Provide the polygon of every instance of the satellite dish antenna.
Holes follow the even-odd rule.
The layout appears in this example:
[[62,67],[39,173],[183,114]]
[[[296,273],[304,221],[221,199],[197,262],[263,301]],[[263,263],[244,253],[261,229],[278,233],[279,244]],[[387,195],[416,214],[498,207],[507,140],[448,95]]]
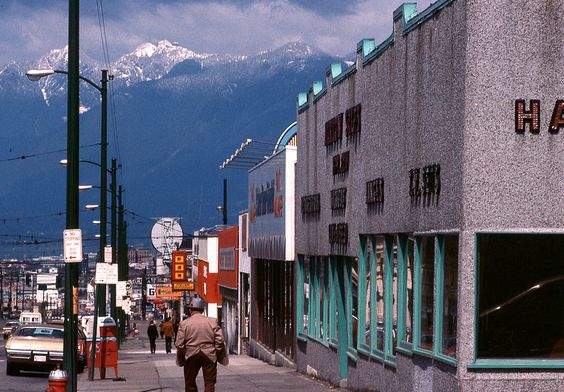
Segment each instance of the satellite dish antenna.
[[177,218],[160,218],[153,226],[151,230],[151,237],[152,243],[155,248],[163,257],[163,261],[170,262],[171,260],[172,251],[178,249],[182,243],[183,239],[183,231]]

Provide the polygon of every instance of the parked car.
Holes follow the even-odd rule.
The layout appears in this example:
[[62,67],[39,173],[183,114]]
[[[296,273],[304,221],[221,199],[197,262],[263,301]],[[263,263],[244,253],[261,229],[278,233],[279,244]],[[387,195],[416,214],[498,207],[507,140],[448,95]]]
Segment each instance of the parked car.
[[[5,345],[6,357],[6,375],[19,375],[20,370],[43,371],[49,371],[63,364],[63,351],[64,331],[63,324],[58,323],[56,324],[31,324],[23,325],[16,329],[8,340]],[[77,368],[78,372],[82,372],[86,365],[86,351],[85,347],[86,337],[80,326],[77,332],[77,339],[78,343],[77,352]]]
[[7,321],[3,327],[2,330],[4,339],[6,339],[11,335],[13,331],[15,331],[20,324],[18,321]]

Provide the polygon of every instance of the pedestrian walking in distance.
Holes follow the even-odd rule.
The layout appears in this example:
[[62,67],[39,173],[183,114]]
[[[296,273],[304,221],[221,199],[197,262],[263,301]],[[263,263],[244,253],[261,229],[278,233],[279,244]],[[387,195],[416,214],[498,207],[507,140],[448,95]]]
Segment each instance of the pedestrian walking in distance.
[[165,346],[166,352],[167,354],[172,352],[172,340],[174,336],[174,324],[170,317],[168,317],[162,325],[162,330],[164,334],[165,338]]
[[153,320],[151,320],[149,325],[147,329],[147,333],[150,343],[150,349],[152,354],[156,353],[156,340],[159,334],[159,333],[155,324]]
[[188,307],[190,316],[180,323],[175,344],[177,348],[177,361],[180,366],[184,361],[185,392],[197,392],[196,377],[202,367],[205,388],[205,392],[214,392],[217,376],[217,361],[221,359],[221,355],[225,353],[225,348],[223,334],[216,319],[207,317],[203,315],[204,306],[204,300],[198,297],[192,299]]

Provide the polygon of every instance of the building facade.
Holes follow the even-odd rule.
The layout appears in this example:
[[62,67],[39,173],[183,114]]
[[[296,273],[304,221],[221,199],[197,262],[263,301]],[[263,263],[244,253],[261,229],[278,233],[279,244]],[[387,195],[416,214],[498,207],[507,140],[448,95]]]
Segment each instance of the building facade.
[[355,390],[402,391],[455,391],[560,390],[564,384],[564,317],[559,310],[564,302],[564,158],[564,70],[563,9],[546,0],[516,0],[511,2],[440,0],[418,14],[414,3],[401,5],[393,14],[393,34],[381,44],[367,38],[357,44],[357,62],[345,70],[340,63],[329,66],[325,82],[314,82],[308,92],[298,95],[298,119],[299,139],[296,172],[296,301],[297,369]]
[[251,310],[251,332],[249,346],[250,355],[278,365],[293,366],[295,342],[294,325],[295,304],[294,289],[294,192],[296,149],[295,145],[296,124],[294,123],[284,131],[276,144],[272,155],[251,169],[248,176],[249,192],[248,223],[248,254],[251,259]]
[[239,347],[239,324],[238,289],[239,285],[238,278],[238,242],[239,238],[238,234],[238,226],[220,230],[218,235],[219,241],[219,257],[218,280],[219,292],[222,299],[222,324],[227,348],[233,353],[238,353]]

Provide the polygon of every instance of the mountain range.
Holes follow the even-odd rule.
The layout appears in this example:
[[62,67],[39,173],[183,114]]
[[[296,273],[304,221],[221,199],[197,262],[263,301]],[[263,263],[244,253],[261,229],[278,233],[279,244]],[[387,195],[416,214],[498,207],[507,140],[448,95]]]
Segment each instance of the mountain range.
[[[196,53],[177,44],[164,40],[157,43],[143,43],[132,52],[122,56],[108,67],[113,79],[109,85],[109,158],[115,157],[119,160],[118,183],[123,185],[129,244],[150,246],[150,229],[156,218],[169,216],[182,218],[184,233],[221,223],[223,217],[215,209],[223,200],[223,177],[228,179],[228,224],[236,223],[237,212],[246,209],[246,170],[219,170],[219,166],[247,138],[273,143],[279,135],[296,118],[296,96],[314,81],[324,78],[326,68],[332,63],[342,60],[303,43],[293,42],[276,49],[247,56]],[[3,180],[0,193],[0,255],[49,255],[62,253],[62,233],[64,226],[66,176],[58,161],[66,157],[66,139],[67,81],[64,75],[53,75],[34,83],[24,77],[28,69],[66,69],[67,49],[54,49],[34,62],[12,62],[0,71],[0,175]],[[80,159],[96,162],[100,161],[100,93],[83,82],[80,87],[81,110],[80,125]],[[95,251],[97,247],[93,237],[99,229],[90,223],[99,213],[81,211],[81,227],[90,244],[85,244],[85,249]],[[103,66],[81,53],[80,74],[98,84]],[[99,168],[85,164],[80,167],[80,183],[99,184]],[[95,191],[80,193],[81,204],[97,203],[99,196]]]

